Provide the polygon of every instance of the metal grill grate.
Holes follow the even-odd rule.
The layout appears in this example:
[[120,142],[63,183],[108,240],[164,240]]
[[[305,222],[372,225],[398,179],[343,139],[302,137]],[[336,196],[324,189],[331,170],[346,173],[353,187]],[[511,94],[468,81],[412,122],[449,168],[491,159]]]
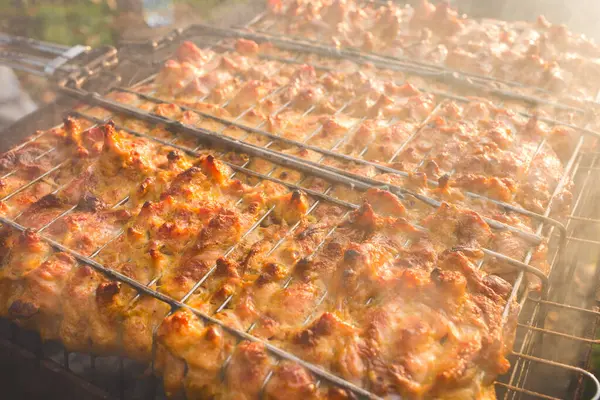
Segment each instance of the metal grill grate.
[[[549,218],[552,200],[543,216],[472,193],[470,196],[493,202],[513,212],[521,213],[537,221],[538,227],[535,235],[489,220],[490,225],[496,229],[509,229],[529,240],[533,244],[538,244],[543,233],[556,242],[555,251],[552,255],[551,286],[548,299],[531,297],[523,284],[526,272],[536,273],[544,282],[547,278],[528,265],[532,252],[522,261],[510,259],[487,249],[488,256],[504,259],[520,271],[514,284],[512,299],[518,296],[525,309],[533,308],[521,328],[525,333],[508,382],[499,382],[497,386],[507,388],[506,397],[514,397],[520,393],[544,398],[548,396],[526,389],[525,384],[531,363],[539,363],[586,377],[598,385],[594,377],[583,369],[533,356],[540,336],[549,335],[591,344],[596,342],[590,339],[569,336],[565,333],[543,327],[546,310],[554,308],[566,309],[597,317],[597,311],[563,304],[562,293],[554,290],[554,283],[564,278],[570,283],[578,267],[560,268],[566,262],[562,253],[563,243],[589,239],[575,237],[574,224],[598,223],[592,211],[587,206],[595,194],[592,187],[595,155],[582,152],[587,137],[598,134],[575,126],[581,133],[578,144],[571,155],[559,186],[566,184],[568,176],[574,176],[579,185],[572,217],[566,227]],[[227,126],[234,126],[247,132],[243,139],[232,139],[223,135],[223,130],[215,131],[184,125],[179,122],[129,106],[124,105],[104,97],[64,85],[62,91],[89,104],[102,107],[115,112],[168,127],[172,131],[194,136],[210,145],[242,152],[305,172],[307,175],[319,177],[335,184],[348,185],[360,190],[383,186],[400,197],[411,197],[435,207],[440,204],[437,200],[415,193],[400,186],[388,184],[324,164],[327,157],[369,166],[385,172],[401,175],[406,173],[360,158],[347,156],[336,151],[346,138],[336,143],[329,149],[307,144],[311,136],[306,141],[292,141],[238,121],[239,115],[232,123],[204,112],[202,117],[211,118]],[[159,277],[146,284],[135,281],[94,261],[94,257],[100,253],[107,243],[88,256],[77,253],[46,237],[56,249],[73,255],[80,262],[88,265],[113,279],[129,284],[141,294],[156,298],[170,305],[172,311],[183,308],[189,309],[205,321],[219,325],[239,339],[257,341],[249,334],[253,326],[246,332],[229,328],[210,315],[189,308],[185,301],[212,275],[214,267],[180,300],[170,298],[150,288]],[[313,212],[320,202],[331,202],[351,210],[358,207],[330,196],[332,185],[322,193],[303,187],[301,181],[294,185],[271,176],[276,167],[266,174],[256,172],[248,168],[250,160],[242,165],[230,164],[231,168],[238,173],[283,184],[291,190],[301,190],[314,197],[315,201],[307,213]],[[345,388],[361,396],[374,397],[373,395],[351,384],[266,343],[266,347],[276,356],[297,361],[323,380]],[[281,153],[269,148],[278,142],[321,153],[320,161],[315,162]],[[178,135],[171,142],[128,129],[123,129],[131,134],[196,155],[202,147],[190,148],[177,144]],[[63,161],[3,199],[3,201],[30,187],[65,165]],[[178,39],[188,38],[201,32],[215,34],[215,30],[195,27],[176,35]],[[299,52],[297,59],[285,61],[300,63],[300,54],[320,53],[319,48],[304,44],[299,50],[294,44],[293,49]],[[258,146],[244,140],[251,134],[262,136],[269,140],[265,146]],[[222,31],[225,37],[245,37],[262,40],[269,39],[234,31]],[[1,218],[2,223],[18,230],[26,229],[12,219]],[[80,110],[76,115],[95,123],[105,122]],[[271,213],[271,208],[247,231],[246,236]],[[145,94],[137,94],[144,100],[161,103],[161,99]],[[73,210],[67,210],[42,227],[41,231]],[[361,62],[352,54],[340,54],[335,57]],[[117,88],[119,92],[136,93],[136,89]],[[123,374],[124,363],[122,359],[116,363]],[[463,100],[463,97],[448,93],[446,97]],[[432,114],[419,124],[421,128],[426,125]],[[282,47],[290,42],[273,40]],[[129,200],[125,197],[114,206],[124,204]],[[63,365],[68,366],[70,357],[67,353]],[[230,298],[227,298],[217,311],[225,307]],[[96,358],[90,358],[91,365],[96,366]],[[234,247],[226,251],[225,255],[233,251]],[[289,285],[292,280],[287,280],[284,285]],[[560,124],[557,120],[549,123]],[[290,232],[297,228],[292,225]]]
[[[532,301],[534,310],[528,323],[520,326],[526,331],[524,340],[520,348],[521,352],[515,353],[516,361],[508,383],[499,382],[498,386],[508,389],[506,396],[514,397],[518,393],[542,397],[546,395],[524,388],[525,380],[531,363],[544,364],[551,367],[586,375],[589,379],[596,380],[593,376],[583,370],[559,363],[532,356],[534,345],[539,339],[538,335],[559,335],[554,331],[538,327],[543,323],[543,314],[539,309],[539,304],[543,304],[548,307],[565,307],[559,303],[549,302],[544,300],[532,299],[525,293],[520,301],[526,309]],[[597,136],[597,133],[588,130],[588,129],[572,126],[581,133],[578,143],[569,160],[565,169],[565,173],[559,185],[564,185],[567,181],[569,176],[577,176],[580,160],[584,155],[581,150],[585,140],[585,135]],[[365,160],[346,156],[341,154],[312,147],[309,147],[304,143],[286,141],[296,146],[304,146],[309,149],[331,157],[336,157],[359,164],[364,163],[377,168],[387,169],[378,164],[372,163]],[[259,129],[234,122],[235,126],[253,133],[266,136],[271,140],[287,141]],[[579,190],[575,210],[580,207],[580,199],[584,196],[590,196],[589,179],[577,186]],[[512,295],[516,297],[523,280],[522,271],[515,282],[515,289]],[[237,32],[228,34],[251,39],[267,40],[256,36]],[[558,250],[552,258],[552,271],[556,270],[555,266],[560,262],[560,253]],[[152,96],[141,94],[143,99],[159,103],[163,101]],[[455,95],[447,92],[444,97],[465,101],[464,97]],[[354,174],[348,174],[340,170],[336,170],[339,174],[349,175],[358,180],[363,180]],[[550,203],[543,216],[547,217],[551,211]],[[564,125],[557,121],[545,119],[546,122]],[[544,228],[541,223],[536,233],[540,234]],[[283,47],[287,41],[281,47],[283,48],[297,50],[296,46]],[[302,46],[301,51],[310,52],[310,48]],[[530,262],[531,252],[526,258],[525,263]],[[349,58],[356,62],[355,57],[342,56],[341,58]],[[563,227],[559,224],[555,224],[562,233]],[[511,98],[511,96],[503,96],[507,93],[502,92],[500,97]],[[298,63],[301,57],[296,57],[293,62]],[[230,124],[232,122],[219,120],[219,122]],[[132,93],[130,90],[118,88],[120,90]],[[396,170],[392,171],[387,172],[403,173]],[[591,310],[582,310],[582,312],[592,312]],[[578,340],[586,342],[585,337]],[[180,37],[186,38],[185,32]],[[520,213],[524,210],[515,210]],[[283,42],[277,42],[278,46]],[[536,102],[541,105],[544,102]],[[557,187],[555,194],[559,191]],[[552,235],[553,228],[549,234]],[[201,30],[206,29],[202,26]],[[571,236],[570,241],[574,240]]]

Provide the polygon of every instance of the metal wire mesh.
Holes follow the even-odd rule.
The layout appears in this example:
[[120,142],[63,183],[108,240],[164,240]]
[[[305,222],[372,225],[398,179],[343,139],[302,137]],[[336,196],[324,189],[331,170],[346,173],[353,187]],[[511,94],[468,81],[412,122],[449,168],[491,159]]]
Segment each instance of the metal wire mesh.
[[[248,133],[241,141],[232,141],[220,134],[224,131],[214,131],[183,126],[180,122],[139,110],[90,93],[65,89],[69,93],[85,101],[120,113],[167,126],[174,131],[194,136],[206,142],[248,153],[252,155],[295,168],[338,184],[349,184],[363,190],[383,183],[322,164],[323,159],[327,156],[384,169],[388,167],[359,158],[346,156],[334,151],[347,139],[343,138],[328,149],[310,145],[300,141],[285,140],[278,136],[246,124],[216,119],[221,123],[242,129]],[[593,377],[582,369],[532,356],[540,335],[551,335],[592,344],[595,340],[577,337],[541,327],[544,323],[542,307],[565,308],[597,317],[598,313],[584,308],[565,305],[560,302],[530,297],[528,291],[522,285],[525,275],[523,271],[536,272],[528,267],[531,256],[531,251],[524,261],[510,260],[521,271],[514,283],[512,298],[521,293],[520,302],[526,306],[531,303],[534,309],[527,323],[521,325],[526,332],[508,382],[497,384],[507,389],[506,397],[514,397],[521,393],[546,398],[550,397],[524,388],[531,363],[539,363],[583,375],[595,381]],[[97,249],[89,256],[79,254],[48,238],[56,249],[69,253],[81,262],[90,266],[112,278],[129,284],[141,294],[154,297],[169,304],[172,310],[187,309],[186,301],[211,275],[214,267],[186,293],[181,300],[169,298],[151,288],[158,277],[145,284],[135,281],[92,260],[101,252],[103,247]],[[312,212],[322,200],[353,209],[357,206],[329,196],[331,185],[323,192],[311,190],[301,185],[287,182],[271,176],[275,166],[266,174],[256,172],[248,168],[249,160],[241,166],[231,163],[230,167],[236,172],[262,179],[270,180],[285,185],[291,190],[302,190],[316,199],[308,212]],[[373,395],[266,343],[267,347],[274,355],[299,362],[322,379],[369,398]],[[525,235],[535,244],[539,243],[539,237],[544,231],[543,224],[551,225],[548,235],[566,232],[560,224],[548,218],[552,207],[551,201],[543,216],[499,202],[502,206],[535,219],[539,224],[535,235]],[[559,186],[566,183],[568,176],[578,177],[585,170],[588,177],[593,176],[594,164],[587,168],[581,166],[582,161],[590,156],[581,150],[586,138],[582,135],[568,162]],[[598,221],[584,213],[584,203],[594,196],[590,178],[580,183],[572,217],[566,228],[570,228],[571,221],[594,223]],[[269,149],[274,143],[280,142],[317,152],[322,155],[318,163],[314,163]],[[201,147],[191,148],[177,144],[178,136],[170,140],[164,140],[125,128],[127,132],[166,146],[170,146],[195,155]],[[248,334],[253,326],[245,332],[230,329],[211,316],[192,309],[196,315],[209,322],[217,324],[242,340],[258,340]],[[412,196],[433,206],[439,205],[435,200],[417,195],[399,186],[386,187],[401,196]],[[559,245],[552,257],[551,279],[555,279],[563,262]],[[39,182],[65,165],[63,161],[16,191],[22,191]],[[265,136],[269,141],[263,146],[257,146],[243,140],[251,133]],[[67,209],[43,227],[42,231],[59,219],[69,214],[73,210]],[[22,231],[24,227],[3,217],[2,223]],[[579,238],[570,233],[569,238],[555,239],[558,243],[566,239],[570,241],[591,241],[591,239]],[[80,112],[78,116],[99,124],[103,121]],[[249,234],[273,209],[267,211],[245,234]],[[160,99],[147,95],[139,95],[146,100],[161,103]],[[572,277],[577,268],[572,267],[565,276]],[[119,359],[118,367],[122,374],[124,361]],[[434,111],[419,125],[425,126]],[[122,205],[129,200],[125,198],[114,205]],[[397,168],[385,171],[402,174]],[[227,298],[216,310],[222,309],[227,303]],[[96,359],[91,357],[90,363],[95,367]],[[119,91],[132,93],[127,89],[120,87]],[[17,193],[6,196],[4,200],[8,200]],[[214,117],[206,113],[201,115],[208,118]],[[286,280],[284,286],[290,284],[291,280]],[[68,366],[68,353],[64,363]],[[491,256],[502,257],[491,252]],[[510,227],[496,225],[505,229]],[[116,239],[121,232],[108,243]],[[232,247],[225,254],[232,252]]]

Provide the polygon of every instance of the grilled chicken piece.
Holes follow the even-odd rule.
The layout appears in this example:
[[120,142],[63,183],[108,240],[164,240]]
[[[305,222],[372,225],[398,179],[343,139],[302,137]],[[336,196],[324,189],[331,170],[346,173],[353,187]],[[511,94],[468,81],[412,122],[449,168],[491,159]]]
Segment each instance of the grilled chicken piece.
[[472,248],[485,247],[492,237],[492,233],[490,228],[477,213],[467,210],[462,210],[454,206],[447,203],[443,203],[435,214],[428,217],[423,221],[423,225],[428,228],[437,241],[447,248],[461,247]]
[[323,366],[337,375],[351,382],[360,385],[365,377],[366,369],[362,356],[366,344],[361,336],[362,330],[350,324],[334,314],[326,312],[317,317],[308,327],[288,333],[287,341],[281,343],[293,353],[302,354],[302,359]]
[[268,399],[290,399],[288,400],[319,399],[319,394],[317,388],[315,379],[307,370],[296,364],[284,361],[274,369],[273,376],[268,383],[265,389],[265,397]]
[[[2,267],[0,270],[1,277],[0,282],[2,289],[0,296],[1,303],[0,305],[3,315],[8,315],[12,307],[12,313],[16,316],[22,315],[28,317],[34,316],[40,310],[35,298],[28,302],[18,298],[27,294],[25,292],[26,286],[20,282],[24,277],[34,272],[47,261],[52,254],[51,247],[40,239],[38,235],[31,231],[27,231],[20,234],[7,230],[2,233],[1,247],[2,251]],[[45,268],[52,269],[52,261]],[[16,301],[17,305],[13,306]]]
[[[220,372],[224,362],[232,353],[236,342],[234,338],[215,325],[206,325],[200,322],[197,317],[186,311],[181,311],[167,317],[161,325],[158,332],[157,368],[165,373],[164,379],[165,389],[168,395],[173,395],[179,392],[181,381],[186,381],[185,392],[187,397],[193,397],[217,396],[221,390],[220,379]],[[176,358],[170,354],[177,354]]]
[[267,352],[263,344],[244,341],[237,345],[230,361],[226,366],[225,375],[225,386],[222,398],[227,400],[240,399],[248,400],[258,398],[261,392],[264,381],[269,373],[275,365],[273,359]]
[[[430,272],[417,272],[418,280],[412,278],[402,287],[408,292],[406,297],[390,296],[364,315],[365,339],[368,348],[365,362],[368,366],[368,375],[376,393],[384,395],[400,391],[404,396],[419,397],[427,392],[434,396],[452,397],[454,393],[468,393],[468,397],[478,397],[481,389],[480,384],[486,386],[491,383],[489,377],[509,368],[502,349],[511,345],[511,337],[505,337],[499,320],[503,309],[505,292],[498,293],[493,281],[481,276],[475,267],[463,253],[450,251],[443,256],[437,266]],[[492,363],[484,367],[484,377],[478,384],[466,385],[458,389],[453,388],[451,383],[470,375],[474,366],[475,354],[485,354]],[[456,358],[464,360],[461,368],[456,368]],[[482,334],[488,339],[482,341]],[[435,382],[432,387],[431,378]]]

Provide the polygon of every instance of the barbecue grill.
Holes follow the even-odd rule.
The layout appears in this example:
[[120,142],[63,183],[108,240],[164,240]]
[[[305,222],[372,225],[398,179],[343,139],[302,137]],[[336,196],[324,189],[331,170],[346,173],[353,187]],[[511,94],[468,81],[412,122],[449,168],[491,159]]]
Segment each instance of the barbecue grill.
[[[449,69],[424,62],[348,48],[339,49],[322,40],[286,36],[269,30],[269,14],[264,12],[243,27],[228,29],[194,25],[150,43],[129,45],[118,53],[110,48],[92,50],[79,47],[68,49],[27,39],[4,36],[1,43],[29,53],[2,52],[1,59],[12,59],[11,66],[35,73],[53,75],[59,93],[77,101],[77,108],[68,114],[96,125],[103,124],[115,115],[123,115],[167,128],[174,136],[164,140],[124,126],[116,126],[131,134],[191,155],[199,155],[204,149],[212,149],[219,154],[231,152],[250,156],[242,163],[228,162],[235,174],[278,183],[293,191],[303,191],[313,200],[307,215],[324,203],[339,205],[349,213],[360,205],[335,198],[335,185],[361,191],[376,188],[386,190],[402,198],[410,198],[434,208],[440,206],[440,201],[402,186],[341,168],[337,162],[372,168],[379,173],[408,177],[407,173],[393,167],[373,162],[366,157],[368,146],[354,157],[336,151],[353,131],[329,148],[312,145],[308,140],[293,140],[271,133],[262,126],[251,125],[242,118],[250,109],[230,120],[181,104],[180,109],[192,111],[221,125],[221,130],[212,130],[189,125],[115,100],[119,94],[133,95],[144,101],[157,104],[170,104],[156,93],[140,90],[154,82],[158,70],[179,43],[189,40],[218,52],[231,51],[234,39],[245,39],[272,44],[274,49],[269,55],[260,55],[266,60],[295,65],[309,64],[324,73],[332,69],[331,62],[344,61],[391,71],[399,77],[416,77],[426,84],[421,90],[443,99],[467,103],[470,96],[484,97],[499,105],[515,106],[522,116],[537,119],[549,125],[567,126],[577,133],[577,139],[552,198],[542,213],[536,213],[465,190],[466,196],[530,218],[538,224],[534,234],[489,218],[485,219],[492,229],[510,231],[532,245],[524,259],[515,259],[490,249],[483,249],[486,257],[479,267],[490,260],[501,260],[517,272],[510,298],[517,300],[521,307],[516,343],[511,358],[511,370],[496,383],[497,395],[506,398],[533,398],[600,397],[600,385],[589,369],[590,352],[597,342],[595,334],[599,313],[594,305],[595,283],[598,277],[596,232],[600,219],[595,206],[597,188],[593,180],[599,168],[599,154],[593,145],[599,135],[590,110],[597,106],[594,101],[576,102],[567,95],[556,96],[543,89],[526,87],[516,82],[502,81]],[[14,359],[26,360],[16,373],[59,375],[66,386],[75,387],[82,398],[162,398],[161,382],[153,375],[154,361],[149,366],[121,357],[103,357],[66,351],[59,343],[44,343],[34,334],[8,321],[2,321],[5,339],[0,343]],[[180,309],[188,309],[205,322],[218,325],[238,340],[259,341],[251,332],[231,328],[210,314],[191,308],[187,302],[215,271],[214,266],[180,299],[171,298],[153,288],[160,276],[148,282],[138,282],[93,260],[103,249],[123,234],[123,230],[91,254],[81,254],[44,235],[46,228],[73,212],[75,206],[59,214],[40,229],[41,236],[57,250],[70,254],[80,263],[133,288],[141,295],[156,298],[169,306],[170,314]],[[265,342],[270,353],[278,359],[297,362],[314,374],[319,384],[340,387],[360,398],[377,398],[375,394]],[[572,209],[565,224],[552,218],[555,198],[571,178],[575,184]],[[549,276],[530,265],[534,246],[549,240]],[[60,163],[0,200],[7,201],[41,182],[65,163]],[[302,181],[291,183],[274,176],[278,165],[305,173]],[[443,103],[442,100],[402,145],[395,149],[390,161],[427,125]],[[318,153],[316,162],[278,150],[282,145]],[[274,164],[266,174],[249,168],[255,157]],[[0,217],[0,224],[19,231],[27,230],[13,218]],[[330,183],[323,192],[306,184],[310,176]],[[242,235],[243,240],[274,211],[272,207]],[[536,276],[542,284],[539,292],[531,290],[526,276]],[[236,139],[222,133],[231,126],[245,133]],[[181,137],[196,138],[198,145],[191,148]],[[216,310],[223,310],[231,299],[229,295]],[[261,145],[251,142],[250,137],[265,138]],[[112,206],[116,207],[128,202],[127,196]],[[225,252],[225,257],[236,250],[236,243]],[[262,387],[267,386],[272,375],[268,375]],[[567,121],[564,114],[578,116]],[[98,115],[98,108],[110,111]],[[132,77],[131,68],[134,64],[137,69]]]

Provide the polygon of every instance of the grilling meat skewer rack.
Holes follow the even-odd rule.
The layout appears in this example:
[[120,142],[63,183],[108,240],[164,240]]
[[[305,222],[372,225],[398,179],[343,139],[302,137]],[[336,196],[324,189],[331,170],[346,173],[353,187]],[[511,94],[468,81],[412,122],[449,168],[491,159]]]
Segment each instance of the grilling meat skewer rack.
[[[595,193],[591,184],[598,154],[583,152],[586,138],[599,136],[594,131],[576,126],[571,127],[580,133],[575,150],[566,164],[564,175],[558,186],[564,185],[571,176],[580,182],[572,214],[566,226],[549,217],[553,201],[542,215],[472,193],[468,195],[492,202],[513,212],[523,214],[538,222],[538,230],[533,234],[487,219],[492,228],[511,230],[525,238],[533,245],[539,244],[544,234],[556,241],[555,252],[550,257],[552,267],[549,279],[528,264],[529,260],[515,260],[489,250],[486,255],[503,259],[519,271],[513,287],[511,298],[518,298],[523,308],[530,311],[520,327],[524,338],[516,352],[508,382],[498,382],[498,386],[506,389],[506,396],[513,397],[520,394],[537,395],[524,387],[531,365],[545,365],[551,368],[572,372],[580,379],[587,378],[597,386],[597,382],[592,375],[581,368],[540,358],[534,355],[544,337],[553,336],[590,345],[597,343],[593,338],[577,337],[563,332],[544,328],[545,313],[563,309],[597,319],[598,311],[562,303],[559,299],[564,296],[552,290],[552,281],[565,277],[572,278],[576,273],[577,263],[567,263],[570,248],[581,242],[594,242],[590,239],[572,236],[582,224],[598,224],[593,209],[586,209]],[[67,78],[60,79],[57,90],[86,104],[102,107],[113,112],[164,126],[173,132],[195,136],[202,143],[247,154],[298,170],[332,183],[349,186],[361,190],[375,187],[390,191],[401,198],[410,197],[434,207],[439,206],[439,201],[396,185],[391,185],[318,162],[313,162],[222,135],[217,132],[186,125],[180,122],[120,103],[110,98],[82,88],[92,74],[86,72],[91,69],[69,69]],[[215,50],[221,45],[224,38],[244,38],[262,42],[270,41],[279,48],[303,54],[314,54],[361,63],[370,62],[377,66],[438,79],[451,85],[498,96],[567,109],[571,107],[536,98],[524,98],[518,94],[474,84],[467,78],[459,76],[453,71],[432,71],[430,67],[381,57],[374,58],[289,39],[235,30],[217,29],[198,25],[176,33],[150,46],[155,53],[180,40],[198,38],[201,43],[211,43],[211,38],[216,40]],[[129,285],[145,295],[160,299],[173,309],[190,308],[184,303],[206,278],[202,278],[180,302],[150,288],[150,284],[137,282],[96,262],[93,258],[75,252],[48,238],[53,247],[72,255],[80,262],[89,266],[113,279]],[[224,124],[234,126],[252,134],[261,135],[273,141],[317,152],[324,156],[373,167],[385,172],[403,175],[403,172],[362,159],[348,156],[304,143],[283,138],[257,128],[207,115],[199,114]],[[341,387],[360,396],[371,398],[376,397],[360,388],[267,343],[267,347],[275,356],[298,362],[322,380]],[[230,164],[234,171],[261,179],[271,180],[285,185],[291,190],[302,190],[319,201],[341,205],[351,210],[358,206],[333,197],[253,171],[243,166]],[[524,284],[526,272],[537,274],[544,284],[541,298],[531,295]],[[123,129],[130,133],[193,155],[202,147],[191,149],[128,129]],[[112,91],[134,94],[145,100],[160,103],[165,101],[150,95],[137,93],[135,89],[117,87]],[[240,339],[253,341],[258,340],[247,333],[223,326],[224,329]],[[99,71],[114,65],[109,51],[93,71]],[[224,325],[210,315],[191,309],[195,314],[209,323]],[[17,230],[27,229],[14,221],[1,217],[0,222]],[[95,123],[106,122],[80,111],[75,115]],[[440,95],[465,102],[465,97],[448,93]],[[22,190],[42,180],[42,175],[28,183]],[[566,125],[558,121],[547,119],[548,124]],[[124,374],[124,361],[119,361],[120,371]],[[140,48],[141,58],[151,58]],[[285,62],[306,63],[297,60]],[[153,76],[141,83],[147,84]],[[65,367],[69,364],[66,353]]]

